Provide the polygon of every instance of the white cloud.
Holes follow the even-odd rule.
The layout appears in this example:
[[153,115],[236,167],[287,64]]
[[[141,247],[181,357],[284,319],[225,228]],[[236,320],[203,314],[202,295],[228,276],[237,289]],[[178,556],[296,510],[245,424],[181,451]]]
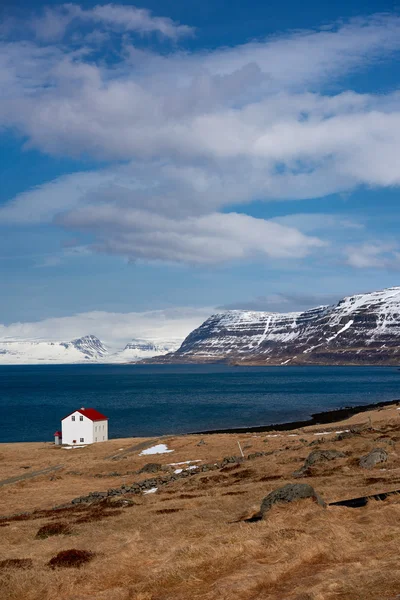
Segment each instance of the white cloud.
[[[82,35],[81,24],[91,22],[95,32],[157,31],[171,38],[190,32],[170,20],[153,16],[146,10],[111,4],[87,9],[68,4],[46,11],[34,28],[42,43],[6,41],[0,43],[0,127],[13,127],[26,137],[28,146],[55,155],[87,156],[108,161],[110,166],[92,172],[71,174],[15,197],[0,210],[0,223],[25,223],[53,222],[94,235],[97,250],[138,258],[196,263],[210,263],[263,256],[271,258],[303,257],[324,243],[310,234],[311,224],[263,220],[232,212],[229,206],[263,200],[314,198],[351,190],[360,185],[391,186],[400,184],[397,160],[400,150],[400,93],[362,94],[339,88],[336,94],[325,92],[325,84],[375,63],[400,51],[400,16],[383,15],[350,21],[327,30],[297,32],[235,47],[189,53],[177,50],[163,55],[134,47],[122,35],[119,61],[96,61],[88,38],[69,46],[54,43],[66,30]],[[357,259],[349,258],[349,264],[356,266]]]
[[373,243],[365,243],[358,246],[348,247],[346,251],[347,259],[347,263],[352,266],[359,269],[366,268],[377,268],[400,269],[400,250],[395,244]]
[[272,258],[298,258],[306,256],[315,248],[323,246],[323,242],[315,237],[306,236],[295,229],[261,219],[257,219],[243,214],[231,213],[225,214],[211,213],[207,215],[182,219],[171,219],[143,211],[131,210],[113,205],[104,205],[73,211],[60,218],[60,223],[71,228],[96,232],[98,241],[95,247],[99,250],[126,256],[133,259],[145,259],[209,264],[261,256]]
[[55,7],[45,7],[43,13],[31,19],[30,25],[38,39],[42,41],[55,41],[63,38],[67,29],[74,21],[76,26],[82,22],[113,29],[120,32],[134,32],[142,34],[157,33],[168,38],[175,40],[181,37],[193,34],[193,28],[186,25],[181,25],[166,17],[153,16],[149,10],[132,6],[113,4],[97,5],[90,9],[83,9],[79,4],[66,3]]
[[335,230],[341,228],[351,230],[362,230],[365,225],[340,214],[318,213],[295,213],[280,217],[276,217],[272,220],[277,223],[290,227],[296,228],[305,233],[309,233],[318,231]]
[[38,322],[16,323],[8,325],[0,325],[0,339],[16,339],[64,341],[68,341],[87,334],[94,334],[112,349],[121,349],[128,342],[134,338],[165,341],[182,340],[194,329],[200,325],[215,310],[211,307],[193,308],[178,307],[169,309],[144,312],[116,313],[97,311],[82,313],[66,317],[50,318]]

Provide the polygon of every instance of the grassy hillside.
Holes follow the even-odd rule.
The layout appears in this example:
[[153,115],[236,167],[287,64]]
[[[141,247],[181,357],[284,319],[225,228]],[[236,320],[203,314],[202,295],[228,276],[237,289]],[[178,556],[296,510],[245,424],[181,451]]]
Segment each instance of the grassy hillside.
[[[328,502],[400,488],[400,462],[398,451],[400,436],[400,413],[395,406],[355,416],[339,424],[296,431],[262,434],[179,436],[157,440],[123,439],[71,451],[48,444],[0,444],[0,516],[1,545],[0,550],[0,587],[2,600],[155,600],[219,599],[259,600],[393,600],[400,592],[400,567],[398,563],[398,541],[400,534],[400,496],[393,495],[381,503],[371,499],[363,509],[329,506],[325,510],[310,500],[274,506],[261,522],[244,521],[258,510],[262,499],[275,488],[290,482],[310,483]],[[155,477],[165,480],[155,493],[126,493],[91,502],[69,504],[73,498]],[[314,449],[335,449],[346,456],[313,465],[300,480],[292,476]],[[59,552],[72,549],[87,553],[88,561],[77,568],[48,565]],[[361,468],[357,460],[377,446],[387,451],[389,460],[368,470]],[[1,486],[4,480],[61,464],[60,470]],[[140,456],[141,450],[163,442],[173,453]],[[137,473],[149,462],[162,465],[155,473]],[[241,462],[232,458],[239,455],[238,440],[247,459]],[[174,471],[197,465],[186,477]],[[66,505],[62,510],[51,510],[55,505]],[[171,465],[186,461],[199,461],[180,465]],[[350,429],[344,436],[335,432]],[[200,471],[206,463],[209,470]]]

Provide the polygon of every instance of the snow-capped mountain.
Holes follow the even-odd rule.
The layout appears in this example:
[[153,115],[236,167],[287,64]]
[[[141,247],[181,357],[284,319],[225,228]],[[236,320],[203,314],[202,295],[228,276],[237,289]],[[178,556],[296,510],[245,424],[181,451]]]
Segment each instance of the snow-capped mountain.
[[126,345],[123,350],[109,357],[111,362],[136,362],[145,359],[151,358],[155,356],[164,355],[168,353],[173,352],[179,348],[181,341],[170,341],[168,342],[134,339]]
[[346,297],[335,305],[318,307],[304,312],[278,313],[232,310],[213,315],[187,337],[176,352],[160,358],[156,362],[204,362],[227,361],[237,364],[281,365],[286,364],[400,364],[400,286],[380,291]]
[[12,340],[8,339],[0,340],[0,364],[60,364],[94,362],[99,363],[124,363],[135,362],[145,358],[150,358],[156,355],[162,355],[177,349],[180,342],[157,342],[142,340],[134,340],[119,352],[111,353],[101,341],[95,335],[89,335],[70,341],[20,340]]
[[48,363],[75,363],[93,361],[98,361],[108,356],[108,350],[96,336],[92,335],[88,335],[68,342],[63,342],[35,340],[0,340],[0,364],[25,364]]

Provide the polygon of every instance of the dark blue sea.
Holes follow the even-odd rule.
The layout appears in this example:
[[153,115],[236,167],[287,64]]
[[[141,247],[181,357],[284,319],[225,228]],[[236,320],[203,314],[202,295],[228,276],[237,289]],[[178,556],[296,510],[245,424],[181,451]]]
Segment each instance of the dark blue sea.
[[60,419],[72,411],[83,406],[95,408],[109,417],[110,437],[148,436],[282,423],[307,418],[313,413],[348,406],[354,406],[400,398],[400,371],[395,367],[234,367],[219,365],[172,366],[168,365],[41,365],[37,366],[0,366],[0,442],[35,441],[52,441],[54,431],[60,427]]

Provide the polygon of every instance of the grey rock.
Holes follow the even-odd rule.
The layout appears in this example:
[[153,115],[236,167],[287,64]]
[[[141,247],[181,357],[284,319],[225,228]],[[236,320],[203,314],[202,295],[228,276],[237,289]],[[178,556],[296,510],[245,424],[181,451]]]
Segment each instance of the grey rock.
[[357,434],[353,431],[344,431],[344,432],[337,434],[335,438],[334,437],[334,441],[340,441],[344,440],[349,439],[355,436]]
[[380,448],[376,448],[367,455],[361,457],[359,463],[360,467],[368,469],[373,468],[377,464],[387,461],[388,457],[387,453],[384,449]]
[[301,477],[305,475],[308,471],[310,467],[318,463],[329,461],[339,458],[345,457],[345,454],[342,452],[334,450],[313,450],[306,459],[303,466],[298,470],[293,473],[293,477]]
[[311,446],[321,445],[325,443],[325,439],[321,438],[313,441],[308,444],[311,448]]
[[163,466],[159,463],[146,463],[138,472],[138,474],[147,473],[155,473],[160,471],[163,470]]
[[273,491],[264,498],[261,504],[260,510],[255,520],[263,518],[268,511],[272,508],[272,506],[278,503],[288,503],[304,499],[311,498],[321,507],[325,508],[326,504],[322,497],[315,491],[313,487],[307,484],[288,484]]

